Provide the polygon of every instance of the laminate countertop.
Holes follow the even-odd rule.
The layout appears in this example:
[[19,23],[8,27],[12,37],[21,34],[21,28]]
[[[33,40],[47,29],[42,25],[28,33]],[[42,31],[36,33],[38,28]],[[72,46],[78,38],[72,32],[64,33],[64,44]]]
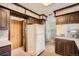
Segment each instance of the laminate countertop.
[[73,38],[61,37],[56,37],[56,38],[68,40],[72,40],[75,41],[76,44],[79,50],[79,39]]
[[11,42],[8,40],[4,39],[2,40],[1,38],[0,43],[0,47],[6,46],[7,45],[11,45]]

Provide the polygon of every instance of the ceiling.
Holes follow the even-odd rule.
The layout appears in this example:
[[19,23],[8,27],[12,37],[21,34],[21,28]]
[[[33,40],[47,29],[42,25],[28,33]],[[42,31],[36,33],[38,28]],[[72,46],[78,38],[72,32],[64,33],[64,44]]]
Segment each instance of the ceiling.
[[46,6],[42,3],[20,3],[20,5],[24,6],[29,9],[39,14],[43,14],[48,15],[53,13],[53,11],[58,9],[71,5],[76,3],[52,3]]

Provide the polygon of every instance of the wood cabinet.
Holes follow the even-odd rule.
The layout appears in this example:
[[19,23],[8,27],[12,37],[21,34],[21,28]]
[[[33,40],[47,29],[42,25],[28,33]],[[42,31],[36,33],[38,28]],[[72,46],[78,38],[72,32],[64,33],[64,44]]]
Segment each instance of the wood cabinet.
[[70,18],[69,23],[79,23],[79,11],[78,13],[74,13],[70,15]]
[[75,41],[70,40],[60,39],[56,38],[55,41],[55,52],[58,54],[65,56],[78,56],[79,55],[79,51],[75,43]]
[[8,45],[0,47],[0,56],[11,56],[11,45]]
[[9,11],[5,9],[1,8],[0,9],[0,30],[6,30],[8,27],[9,13]]
[[65,24],[69,21],[65,20],[67,18],[63,16],[62,16],[56,17],[57,21],[56,19],[56,24]]
[[64,24],[75,23],[79,23],[79,12],[75,12],[75,13],[68,14],[60,16],[57,16],[56,19],[56,24]]

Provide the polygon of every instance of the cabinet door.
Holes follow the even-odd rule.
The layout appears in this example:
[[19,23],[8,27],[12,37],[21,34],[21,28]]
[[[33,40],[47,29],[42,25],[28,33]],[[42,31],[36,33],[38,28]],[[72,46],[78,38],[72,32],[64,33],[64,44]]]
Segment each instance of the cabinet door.
[[0,30],[4,30],[7,29],[7,23],[8,17],[8,13],[6,9],[0,8]]
[[57,18],[56,24],[64,24],[68,23],[68,20],[66,20],[66,16],[60,16],[55,18]]

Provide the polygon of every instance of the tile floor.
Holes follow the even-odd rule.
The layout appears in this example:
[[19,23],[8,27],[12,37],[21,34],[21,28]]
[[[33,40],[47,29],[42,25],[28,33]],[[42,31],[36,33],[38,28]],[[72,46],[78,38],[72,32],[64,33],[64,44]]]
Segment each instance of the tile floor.
[[46,44],[46,50],[39,56],[61,56],[57,54],[55,52],[55,44],[53,40],[49,40],[51,41],[47,41]]
[[[55,45],[53,41],[54,40],[49,40],[51,41],[47,41],[46,44],[46,50],[44,52],[39,55],[40,56],[61,56],[55,53]],[[31,56],[29,53],[25,52],[24,51],[22,47],[12,50],[12,54],[10,55],[15,56]]]

